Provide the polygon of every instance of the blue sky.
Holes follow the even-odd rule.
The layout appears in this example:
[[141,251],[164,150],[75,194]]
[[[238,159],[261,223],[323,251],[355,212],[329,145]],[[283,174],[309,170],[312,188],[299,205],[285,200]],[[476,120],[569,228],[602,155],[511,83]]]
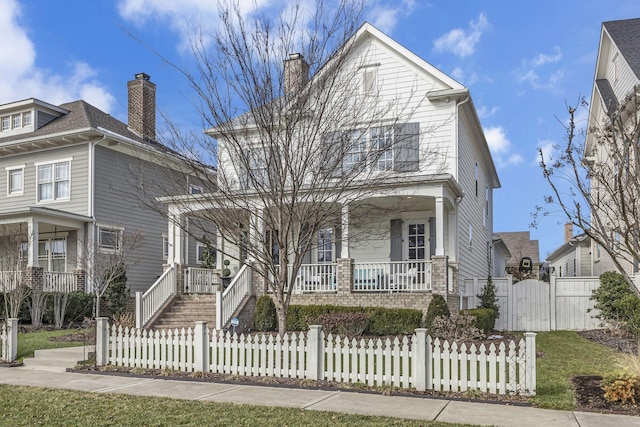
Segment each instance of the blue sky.
[[[542,259],[562,243],[564,219],[559,214],[545,217],[537,229],[530,229],[531,213],[549,191],[538,166],[537,149],[550,147],[563,142],[564,132],[560,120],[566,120],[565,102],[575,104],[581,96],[590,97],[602,21],[640,17],[640,4],[635,0],[600,1],[564,0],[517,1],[513,0],[467,1],[459,0],[369,0],[366,5],[365,18],[403,45],[447,74],[469,87],[491,149],[502,185],[494,194],[494,231],[528,231],[539,241]],[[216,25],[215,0],[78,0],[38,1],[0,0],[0,77],[0,103],[33,97],[55,104],[83,99],[126,122],[126,83],[136,72],[146,72],[157,86],[157,102],[160,110],[185,126],[200,126],[190,100],[193,96],[184,80],[155,54],[128,34],[133,35],[178,65],[188,67],[191,62],[188,50],[189,28],[192,24]],[[245,3],[266,10],[275,10],[287,2],[283,0],[253,0]],[[303,0],[307,7],[314,8],[315,1]],[[584,125],[584,112],[580,117]]]

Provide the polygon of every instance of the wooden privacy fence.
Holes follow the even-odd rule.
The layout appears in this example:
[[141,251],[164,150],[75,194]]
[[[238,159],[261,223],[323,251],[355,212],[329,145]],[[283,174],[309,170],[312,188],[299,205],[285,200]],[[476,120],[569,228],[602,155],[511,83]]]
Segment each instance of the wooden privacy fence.
[[283,335],[238,335],[220,330],[209,330],[205,322],[196,322],[195,328],[176,330],[148,330],[110,326],[107,318],[99,318],[97,325],[96,362],[98,366],[110,365],[154,369],[171,369],[186,372],[205,372],[249,376],[265,376],[356,383],[368,385],[456,392],[471,390],[502,394],[512,393],[535,395],[536,383],[535,333],[525,333],[525,337],[518,342],[483,344],[450,343],[446,340],[432,339],[425,329],[416,329],[414,335],[391,339],[350,339],[324,334],[320,326],[312,325],[307,333],[295,332]]
[[6,362],[13,362],[17,356],[17,345],[18,323],[18,318],[8,318],[5,323],[0,326],[0,359]]
[[[600,327],[600,321],[596,317],[597,311],[593,309],[594,303],[590,298],[594,289],[600,286],[599,277],[561,277],[551,276],[550,283],[533,279],[525,280],[513,283],[511,275],[505,278],[493,278],[492,282],[496,287],[496,296],[498,300],[500,315],[496,322],[496,329],[503,330],[540,331],[567,330],[580,330],[595,329]],[[462,296],[467,298],[469,308],[475,307],[479,304],[477,296],[486,284],[486,279],[475,278],[466,280]]]

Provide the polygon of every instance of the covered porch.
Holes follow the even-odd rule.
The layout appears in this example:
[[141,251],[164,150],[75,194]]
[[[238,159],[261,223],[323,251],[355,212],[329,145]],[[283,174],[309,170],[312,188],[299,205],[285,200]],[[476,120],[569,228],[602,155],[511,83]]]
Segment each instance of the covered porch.
[[8,292],[20,284],[44,292],[58,292],[67,293],[85,290],[86,276],[83,269],[83,257],[87,232],[90,227],[90,218],[57,210],[41,207],[31,207],[24,210],[3,214],[0,218],[0,246],[2,250],[0,257],[0,292]]

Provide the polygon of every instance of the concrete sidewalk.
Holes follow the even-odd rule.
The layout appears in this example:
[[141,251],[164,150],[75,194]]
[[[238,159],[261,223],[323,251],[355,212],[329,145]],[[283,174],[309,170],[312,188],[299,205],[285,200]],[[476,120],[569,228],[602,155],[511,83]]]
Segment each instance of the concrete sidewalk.
[[68,389],[96,393],[111,393],[255,405],[292,407],[310,410],[316,410],[456,423],[466,423],[479,425],[548,427],[555,426],[585,426],[601,427],[640,426],[640,417],[538,409],[529,407],[487,403],[478,403],[416,397],[385,396],[374,394],[339,391],[329,391],[242,385],[104,375],[36,370],[25,367],[0,368],[0,383],[18,385]]

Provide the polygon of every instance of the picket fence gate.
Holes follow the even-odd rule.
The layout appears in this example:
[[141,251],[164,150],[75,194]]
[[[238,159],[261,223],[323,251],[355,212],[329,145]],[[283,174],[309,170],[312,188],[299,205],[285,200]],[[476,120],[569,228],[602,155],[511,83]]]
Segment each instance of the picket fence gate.
[[96,362],[98,366],[110,365],[154,369],[168,369],[186,372],[204,372],[248,376],[265,376],[356,383],[372,386],[387,386],[428,390],[462,392],[470,390],[501,394],[516,393],[524,395],[535,395],[536,384],[535,333],[525,333],[525,337],[518,342],[483,345],[451,342],[428,336],[426,329],[418,329],[410,336],[392,339],[351,339],[325,334],[318,325],[312,325],[307,333],[240,335],[220,330],[209,330],[205,322],[196,322],[195,328],[168,330],[148,330],[110,326],[106,317],[97,320]]

